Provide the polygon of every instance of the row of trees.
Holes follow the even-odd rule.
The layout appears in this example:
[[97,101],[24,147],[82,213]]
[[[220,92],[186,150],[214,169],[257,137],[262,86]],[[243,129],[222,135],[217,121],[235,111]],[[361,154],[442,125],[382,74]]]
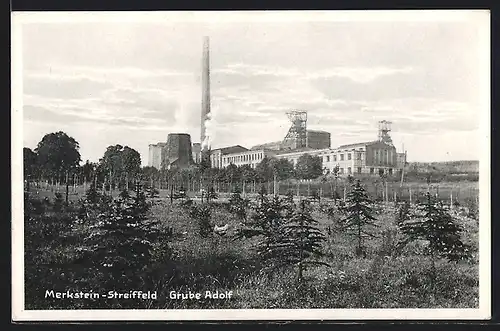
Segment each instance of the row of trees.
[[107,147],[103,157],[96,163],[87,161],[82,165],[78,142],[63,131],[45,135],[34,150],[24,147],[24,176],[27,183],[43,181],[57,185],[64,184],[68,185],[72,184],[79,185],[92,182],[96,187],[102,185],[114,189],[128,188],[131,183],[137,180],[145,180],[157,185],[174,181],[189,186],[196,182],[207,181],[213,185],[216,182],[230,183],[231,188],[234,183],[255,182],[261,183],[276,180],[285,180],[293,178],[302,179],[313,179],[322,175],[323,171],[321,159],[307,154],[300,157],[295,168],[292,163],[284,159],[264,158],[255,168],[245,165],[239,167],[233,164],[224,169],[213,169],[206,163],[199,164],[183,169],[166,169],[160,170],[147,166],[141,168],[141,158],[139,153],[132,148],[118,144]]
[[81,156],[79,150],[79,142],[62,131],[45,135],[34,150],[25,147],[23,151],[24,177],[28,184],[34,181],[45,181],[55,185],[66,184],[78,184],[89,183],[100,184],[105,182],[109,185],[114,186],[127,187],[130,182],[141,174],[141,158],[139,153],[132,148],[116,144],[108,147],[99,162],[95,163],[87,161],[81,166]]

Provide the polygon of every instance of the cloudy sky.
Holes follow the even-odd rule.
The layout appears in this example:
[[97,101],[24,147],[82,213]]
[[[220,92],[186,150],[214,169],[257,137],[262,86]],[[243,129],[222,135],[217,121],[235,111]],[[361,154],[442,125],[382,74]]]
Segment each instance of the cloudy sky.
[[392,136],[398,151],[404,143],[410,161],[430,161],[479,159],[481,96],[481,57],[479,24],[474,21],[328,21],[302,20],[297,22],[280,20],[185,21],[167,20],[146,22],[67,21],[63,23],[31,23],[22,25],[23,83],[23,146],[34,148],[44,134],[62,130],[79,141],[83,160],[97,161],[110,144],[128,145],[141,153],[143,165],[147,164],[148,144],[165,141],[169,132],[188,132],[196,143],[200,134],[202,36],[210,36],[212,103],[214,118],[212,148],[238,144],[248,147],[256,144],[283,139],[289,126],[285,112],[294,109],[308,110],[308,128],[331,131],[333,147],[343,144],[376,139],[378,120],[392,120]]

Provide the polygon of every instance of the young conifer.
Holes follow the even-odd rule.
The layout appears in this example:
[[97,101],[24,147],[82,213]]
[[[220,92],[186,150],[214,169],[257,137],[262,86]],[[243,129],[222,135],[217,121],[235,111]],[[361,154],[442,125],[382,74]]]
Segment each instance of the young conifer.
[[242,198],[240,193],[238,192],[233,192],[229,200],[229,211],[235,215],[241,220],[246,220],[247,214],[247,209],[249,204],[248,200]]
[[244,227],[238,230],[234,239],[260,237],[255,246],[256,250],[261,259],[267,262],[267,266],[270,268],[277,266],[282,257],[279,248],[282,244],[283,240],[283,226],[290,214],[290,210],[287,203],[286,203],[278,197],[274,197],[270,200],[262,191],[256,204],[253,207],[253,213],[249,219],[244,223]]
[[368,196],[365,190],[358,179],[353,184],[349,193],[347,193],[345,206],[341,207],[346,217],[342,221],[344,229],[349,234],[355,237],[357,241],[356,254],[358,256],[362,256],[366,255],[364,244],[364,239],[367,237],[374,237],[371,229],[377,226],[374,221],[375,221],[374,212],[372,208],[373,202]]
[[460,240],[461,227],[457,223],[444,207],[441,201],[437,200],[433,195],[427,192],[424,199],[418,203],[416,209],[412,212],[399,223],[399,227],[406,237],[405,243],[415,240],[423,240],[428,243],[427,252],[432,258],[443,257],[451,261],[456,261],[462,259],[468,258],[470,252],[469,247]]
[[460,233],[462,229],[444,207],[441,202],[428,192],[424,196],[424,200],[418,202],[416,209],[409,213],[398,225],[406,238],[399,244],[402,248],[409,242],[416,240],[424,240],[427,244],[424,254],[430,257],[431,266],[430,275],[431,287],[434,295],[436,295],[436,284],[437,272],[435,262],[440,257],[453,261],[470,258],[470,248],[460,240]]
[[281,253],[283,262],[297,267],[297,280],[299,284],[303,282],[303,273],[308,266],[317,265],[329,265],[317,259],[322,256],[321,248],[322,244],[325,240],[325,236],[317,226],[318,222],[311,217],[310,210],[310,204],[306,199],[300,202],[298,209],[293,212],[290,218],[283,227],[283,234],[281,243],[275,249]]
[[104,285],[123,290],[140,285],[143,274],[150,263],[153,246],[159,233],[155,222],[147,219],[148,206],[145,195],[138,185],[136,190],[132,196],[126,191],[121,192],[118,198],[106,206],[100,203],[94,213],[95,221],[90,234],[85,240],[89,257],[92,262],[92,267],[97,274],[106,275]]

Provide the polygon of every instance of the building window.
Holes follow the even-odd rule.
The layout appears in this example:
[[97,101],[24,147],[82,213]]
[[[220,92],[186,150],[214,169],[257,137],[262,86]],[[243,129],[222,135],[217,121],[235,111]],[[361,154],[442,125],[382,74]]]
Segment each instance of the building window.
[[345,173],[344,172],[344,168],[339,168],[340,175],[341,174]]
[[370,168],[370,174],[374,174],[374,168]]
[[360,167],[357,168],[357,173],[360,174],[361,174],[362,168]]
[[351,160],[351,153],[347,153],[348,160]]
[[337,155],[333,155],[333,159],[335,163],[337,160]]
[[326,162],[330,162],[330,156],[326,156]]
[[390,176],[391,174],[392,176],[393,170],[391,167],[388,171]]
[[344,161],[344,154],[340,154],[340,161]]
[[348,174],[351,174],[352,172],[351,167],[348,167],[347,170],[348,170]]
[[357,155],[357,160],[361,160],[361,152],[358,152]]

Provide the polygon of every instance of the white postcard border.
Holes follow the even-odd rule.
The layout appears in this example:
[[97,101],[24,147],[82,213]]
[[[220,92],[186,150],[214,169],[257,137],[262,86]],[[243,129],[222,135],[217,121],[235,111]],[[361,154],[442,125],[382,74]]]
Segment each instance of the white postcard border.
[[[281,12],[277,11],[243,12],[67,12],[16,12],[11,14],[11,57],[12,119],[11,126],[12,138],[11,142],[12,186],[12,320],[17,321],[64,321],[87,320],[91,321],[184,320],[373,320],[482,320],[491,318],[491,259],[490,154],[490,13],[486,10],[416,10],[394,11],[294,11]],[[85,22],[94,21],[127,22],[154,21],[163,22],[167,17],[169,22],[182,21],[186,22],[207,21],[213,22],[270,21],[365,21],[427,21],[480,21],[482,42],[481,55],[482,84],[480,88],[482,95],[480,130],[481,134],[480,183],[480,222],[479,231],[480,287],[479,309],[282,309],[160,310],[24,310],[24,233],[23,210],[24,210],[22,157],[23,141],[22,94],[22,25],[34,22]]]

